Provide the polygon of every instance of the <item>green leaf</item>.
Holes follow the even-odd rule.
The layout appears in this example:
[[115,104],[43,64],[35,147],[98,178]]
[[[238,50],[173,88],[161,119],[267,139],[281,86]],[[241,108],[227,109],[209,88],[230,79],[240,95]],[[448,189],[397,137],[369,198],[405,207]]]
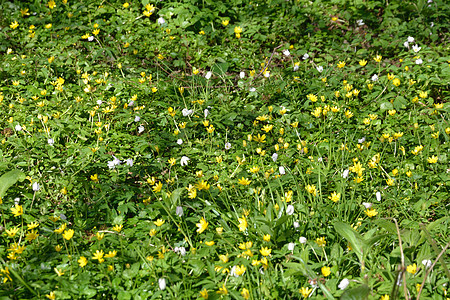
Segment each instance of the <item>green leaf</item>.
[[380,109],[381,111],[392,110],[393,108],[393,107],[392,103],[388,102],[382,102],[380,105]]
[[13,185],[19,180],[24,180],[25,176],[25,175],[22,171],[18,170],[13,170],[3,174],[0,178],[0,197],[3,197],[8,189]]
[[353,249],[353,250],[358,257],[361,263],[363,260],[363,256],[364,242],[362,238],[359,233],[354,230],[350,225],[338,221],[334,223],[335,230],[350,243]]
[[344,293],[341,297],[340,299],[343,300],[360,300],[367,299],[368,296],[370,292],[370,288],[366,285],[364,284],[346,291]]

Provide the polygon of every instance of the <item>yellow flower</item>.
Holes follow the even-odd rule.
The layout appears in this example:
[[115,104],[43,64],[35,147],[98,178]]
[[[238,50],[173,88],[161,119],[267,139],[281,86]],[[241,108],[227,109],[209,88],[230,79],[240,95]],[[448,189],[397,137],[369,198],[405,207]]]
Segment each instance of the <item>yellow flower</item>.
[[239,230],[239,231],[243,232],[247,229],[248,225],[247,221],[245,216],[242,216],[242,218],[238,218],[239,224],[238,226]]
[[340,200],[340,193],[333,192],[328,198],[332,201],[336,203],[337,202]]
[[261,255],[265,256],[269,256],[270,255],[272,250],[270,248],[266,247],[262,247],[260,250]]
[[428,157],[427,161],[431,164],[436,163],[437,163],[438,159],[438,157],[433,155],[432,157]]
[[213,241],[205,241],[205,244],[208,246],[212,246],[216,243]]
[[360,60],[359,63],[361,66],[365,66],[367,63],[367,61],[363,59],[364,60]]
[[112,258],[116,256],[117,255],[117,251],[115,250],[111,251],[108,252],[110,253],[105,254],[104,257],[107,258]]
[[423,91],[419,92],[419,97],[423,99],[427,98],[428,97],[428,93]]
[[415,274],[417,271],[417,266],[415,262],[413,265],[408,265],[406,270],[408,273]]
[[241,179],[238,179],[238,183],[242,185],[249,185],[251,182],[252,181],[246,178],[242,177]]
[[23,213],[23,207],[20,205],[16,204],[15,207],[11,208],[11,212],[13,213],[14,217],[17,217],[22,215]]
[[99,181],[98,176],[98,174],[93,174],[95,175],[91,175],[90,178],[92,181],[97,182]]
[[98,35],[100,33],[100,29],[96,29],[91,32],[95,35]]
[[55,251],[60,252],[62,250],[62,246],[60,245],[56,245],[55,247]]
[[229,20],[223,19],[225,20],[221,20],[223,21],[221,22],[223,26],[227,26],[229,24]]
[[54,0],[50,0],[47,4],[50,9],[54,9],[56,6],[56,4]]
[[395,80],[394,78],[392,82],[394,86],[399,86],[401,82],[400,81],[398,78],[395,78]]
[[105,262],[103,258],[104,254],[103,250],[96,250],[96,251],[93,255],[92,259],[97,259],[99,263]]
[[69,240],[73,237],[74,234],[74,230],[72,229],[68,229],[70,230],[66,230],[62,235],[64,239]]
[[15,21],[11,23],[10,26],[11,29],[16,29],[19,25],[20,24],[16,21]]
[[315,241],[319,247],[325,247],[326,243],[325,237],[320,237],[322,238],[317,238]]
[[390,298],[391,297],[387,294],[386,294],[382,296],[381,296],[380,300],[389,300]]
[[207,229],[209,223],[203,218],[205,217],[202,217],[199,222],[199,223],[196,224],[197,228],[198,226],[197,233],[201,234],[203,232]]
[[64,275],[64,273],[62,269],[57,269],[55,266],[54,270],[58,276],[59,277],[63,275]]
[[11,228],[7,230],[5,230],[9,238],[10,236],[11,238],[14,237],[19,230],[19,228],[18,227],[15,227]]
[[52,24],[50,23],[48,25],[47,23],[44,27],[47,29],[50,29],[52,26]]
[[112,229],[117,232],[121,232],[122,228],[123,230],[123,225],[122,224],[118,225],[119,224],[115,225]]
[[330,268],[326,266],[325,266],[321,268],[321,272],[324,277],[326,277],[330,275],[331,273]]
[[33,230],[31,231],[26,234],[26,238],[25,238],[26,240],[31,242],[32,240],[36,239],[39,235],[36,230]]
[[101,241],[104,237],[104,233],[97,232],[96,235],[98,241]]
[[314,196],[318,195],[317,194],[317,191],[315,185],[309,185],[305,186],[305,188],[307,191],[308,192]]
[[371,218],[377,215],[379,213],[373,208],[371,209],[367,209],[365,212],[367,216]]
[[195,183],[195,187],[199,190],[209,190],[210,186],[211,185],[207,183],[207,181],[202,180],[200,181],[196,184]]
[[382,58],[382,56],[380,55],[378,55],[373,58],[376,62],[380,62]]
[[56,296],[54,292],[53,291],[49,293],[50,294],[45,295],[48,299],[53,300],[57,299],[56,298]]
[[307,287],[302,287],[299,291],[305,299],[306,298],[310,295],[310,294],[312,291],[312,289]]
[[87,261],[86,257],[82,256],[78,259],[79,266],[82,268],[87,265]]
[[159,219],[157,221],[153,222],[156,226],[160,227],[161,226],[165,223],[165,220]]
[[204,299],[208,299],[209,295],[208,296],[208,291],[205,289],[204,289],[200,291],[200,297],[202,297]]
[[154,188],[152,188],[155,193],[160,192],[162,188],[162,186],[163,186],[161,182],[159,182],[154,186],[152,187]]
[[228,295],[228,291],[224,283],[223,286],[218,289],[220,290],[215,293],[223,295]]
[[124,8],[128,8],[129,7],[129,3],[127,2],[126,1],[123,5]]
[[250,298],[250,294],[248,289],[244,288],[243,288],[241,292],[241,294],[244,299],[248,299]]
[[238,276],[239,276],[245,273],[246,269],[247,268],[243,265],[239,266],[240,265],[235,266],[234,271],[234,273]]
[[263,240],[267,242],[270,242],[271,236],[270,234],[266,234],[264,235],[263,236]]
[[239,26],[235,26],[234,31],[235,34],[239,34],[242,33],[242,28]]
[[337,65],[338,68],[344,68],[346,63],[342,61],[339,61],[339,63]]

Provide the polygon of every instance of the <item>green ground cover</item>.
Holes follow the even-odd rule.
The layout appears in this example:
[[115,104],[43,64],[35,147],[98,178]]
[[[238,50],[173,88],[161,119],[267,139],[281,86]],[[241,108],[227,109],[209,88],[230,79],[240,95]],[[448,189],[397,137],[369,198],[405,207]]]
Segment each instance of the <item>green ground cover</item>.
[[450,61],[448,28],[450,12],[448,1],[396,1],[355,0],[309,1],[261,0],[105,1],[1,1],[0,7],[0,299],[328,299],[449,299],[449,160]]

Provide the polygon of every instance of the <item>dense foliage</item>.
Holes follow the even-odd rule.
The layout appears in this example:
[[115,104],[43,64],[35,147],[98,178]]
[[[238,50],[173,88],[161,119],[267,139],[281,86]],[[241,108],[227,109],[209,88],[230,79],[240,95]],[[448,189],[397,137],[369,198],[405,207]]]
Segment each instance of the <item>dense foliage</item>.
[[449,277],[449,112],[450,108],[449,3],[437,0],[401,1],[351,0],[313,1],[259,0],[105,1],[40,0],[0,2],[0,133],[0,299],[151,299],[155,298],[252,299],[446,299]]

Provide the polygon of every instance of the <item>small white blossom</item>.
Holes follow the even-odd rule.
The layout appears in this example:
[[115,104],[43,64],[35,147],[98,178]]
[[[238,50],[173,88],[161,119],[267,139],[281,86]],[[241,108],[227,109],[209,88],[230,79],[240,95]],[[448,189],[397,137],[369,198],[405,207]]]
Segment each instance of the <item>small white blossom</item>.
[[[97,100],[96,102],[98,106],[99,104],[99,106],[103,103],[102,100]],[[130,105],[129,104],[129,106],[130,106]]]
[[54,140],[51,138],[49,138],[47,142],[48,142],[49,145],[53,145],[54,144]]
[[424,259],[426,260],[422,260],[422,263],[425,267],[426,268],[428,269],[429,268],[432,266],[432,261],[430,260]]
[[415,63],[418,64],[422,64],[423,63],[422,58],[421,60],[420,58],[416,60]]
[[304,60],[306,60],[310,57],[308,53],[305,53],[302,58]]
[[289,215],[293,215],[294,211],[294,206],[292,205],[288,205],[286,209],[286,214]]
[[245,78],[245,72],[241,71],[239,75],[239,76],[241,79]]
[[113,169],[118,165],[120,165],[121,161],[117,158],[114,156],[112,157],[115,158],[111,161],[108,161],[107,164],[108,164],[108,168]]
[[175,253],[178,253],[182,255],[182,256],[186,255],[186,251],[185,247],[175,247],[174,250]]
[[127,159],[125,160],[126,164],[127,165],[131,167],[132,167],[134,162],[133,163],[133,159]]
[[252,87],[248,90],[251,92],[255,92],[256,90],[256,88]]
[[158,281],[159,286],[160,290],[164,290],[166,287],[166,280],[164,278],[160,278]]
[[407,39],[407,40],[409,43],[413,43],[415,39],[414,38],[414,37],[409,36]]
[[270,76],[270,71],[267,71],[267,70],[263,73],[264,77],[269,78]]
[[316,69],[319,73],[323,72],[323,67],[321,66],[317,66]]
[[430,27],[434,27],[434,22],[431,22],[430,25]]
[[288,244],[288,249],[289,251],[293,251],[295,247],[295,243],[292,242]]
[[378,190],[376,193],[376,199],[377,201],[381,201],[381,194]]
[[342,290],[343,290],[347,288],[349,284],[350,283],[348,279],[345,278],[339,283],[338,288]]
[[139,122],[141,119],[139,116],[135,116],[134,122]]
[[272,155],[272,159],[275,163],[276,162],[278,158],[278,154],[277,153],[273,153]]
[[22,131],[22,126],[20,125],[16,125],[15,128],[16,131]]
[[183,156],[180,161],[181,166],[185,166],[187,165],[189,160],[190,160],[187,156]]
[[210,113],[208,109],[205,109],[204,112],[204,117],[207,118],[207,117]]
[[205,76],[205,78],[209,80],[211,78],[212,74],[212,72],[210,71],[208,71]]
[[362,19],[358,19],[360,20],[357,20],[357,25],[360,26],[361,26],[365,25],[364,21]]
[[183,144],[183,140],[182,139],[178,139],[177,142],[178,145],[182,145]]
[[403,45],[405,46],[403,47],[409,48],[409,42],[407,41],[405,41]]
[[176,209],[176,215],[180,216],[179,217],[183,216],[184,212],[183,213],[183,208],[181,206],[177,206]]
[[348,177],[349,173],[349,170],[348,169],[344,170],[344,172],[342,174],[342,176],[344,179]]
[[20,198],[15,198],[14,200],[14,204],[17,205],[20,203]]
[[378,76],[379,75],[375,74],[371,77],[371,80],[375,82],[376,81],[378,80]]
[[90,42],[94,40],[94,36],[90,36],[89,38],[88,36],[88,41]]
[[290,56],[290,51],[286,49],[286,50],[283,51],[283,54],[286,56]]
[[308,240],[304,237],[300,237],[299,240],[299,241],[301,244],[305,244],[307,241]]
[[40,188],[40,187],[39,183],[35,182],[34,182],[32,186],[33,191],[35,191],[35,192],[39,190]]
[[294,222],[293,224],[294,228],[299,228],[300,226],[299,222],[295,221]]
[[280,166],[279,169],[279,174],[281,175],[285,175],[285,168],[282,166]]
[[157,22],[161,25],[165,23],[166,22],[164,18],[162,17],[161,17],[157,19]]
[[420,51],[421,50],[421,46],[420,48],[417,44],[413,46],[412,47],[413,51],[416,53]]
[[138,128],[138,133],[142,133],[145,129],[143,125],[140,125]]
[[227,150],[231,149],[232,145],[231,147],[231,143],[227,142],[226,144],[225,142],[225,149]]
[[360,144],[365,142],[366,138],[364,137],[360,139],[358,139],[358,143]]
[[362,204],[366,209],[370,209],[372,207],[372,203],[363,202]]
[[185,107],[182,111],[183,116],[186,116],[184,117],[192,115],[194,112],[193,110],[189,110],[186,108]]

